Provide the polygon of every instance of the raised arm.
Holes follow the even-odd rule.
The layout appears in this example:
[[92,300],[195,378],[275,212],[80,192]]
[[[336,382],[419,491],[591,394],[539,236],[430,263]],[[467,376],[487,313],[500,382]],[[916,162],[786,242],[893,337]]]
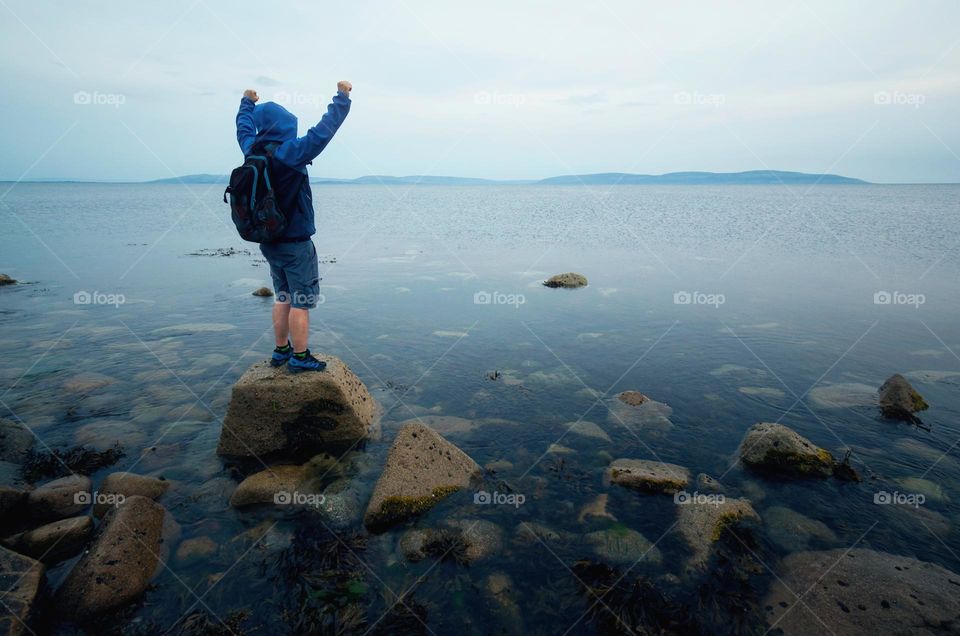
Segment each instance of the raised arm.
[[256,91],[249,89],[244,92],[236,118],[236,129],[237,139],[242,152],[246,157],[256,138],[256,127],[254,121],[253,115],[255,103],[258,99]]
[[349,94],[353,86],[348,82],[339,82],[338,87],[338,92],[328,107],[327,111],[318,124],[308,130],[306,135],[295,140],[283,144],[278,150],[276,154],[277,159],[290,166],[299,168],[306,165],[322,152],[333,137],[349,113],[351,102]]

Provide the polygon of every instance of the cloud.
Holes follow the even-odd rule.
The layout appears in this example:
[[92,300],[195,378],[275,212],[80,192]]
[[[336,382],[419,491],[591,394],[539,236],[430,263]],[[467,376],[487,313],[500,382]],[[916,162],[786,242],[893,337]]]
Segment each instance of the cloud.
[[261,75],[261,76],[256,77],[254,81],[261,86],[276,87],[283,84],[279,81],[270,77]]

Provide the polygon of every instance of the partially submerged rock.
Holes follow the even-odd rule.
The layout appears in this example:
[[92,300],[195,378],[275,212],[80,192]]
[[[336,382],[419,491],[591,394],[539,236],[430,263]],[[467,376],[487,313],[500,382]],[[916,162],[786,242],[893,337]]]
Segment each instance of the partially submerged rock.
[[112,501],[118,502],[124,498],[137,495],[146,497],[150,499],[156,499],[163,495],[169,487],[169,482],[151,477],[127,472],[117,472],[109,475],[102,482],[98,490],[98,501],[94,503],[93,513],[95,517],[100,518],[104,516],[109,508],[115,505]]
[[20,463],[34,444],[34,436],[26,426],[21,423],[5,418],[0,418],[0,461]]
[[658,548],[640,533],[621,524],[615,524],[607,529],[589,533],[584,536],[585,543],[591,545],[595,554],[607,563],[615,565],[632,565],[643,559],[646,563],[659,563],[663,558]]
[[266,287],[260,287],[251,294],[259,297],[271,297],[275,294],[272,290]]
[[656,436],[666,434],[672,427],[672,423],[669,418],[672,413],[672,407],[666,404],[652,399],[636,391],[625,391],[612,400],[606,400],[608,411],[607,422],[624,427],[635,435],[642,432],[650,433]]
[[713,544],[719,540],[725,528],[736,525],[746,519],[759,521],[759,517],[747,499],[728,498],[719,496],[706,503],[692,501],[679,506],[677,530],[686,541],[693,553],[688,565],[698,568],[704,566],[708,561]]
[[340,359],[327,355],[316,355],[328,365],[323,372],[291,374],[285,368],[273,368],[265,361],[253,364],[235,384],[216,452],[221,455],[237,457],[252,457],[279,453],[290,454],[322,450],[327,446],[349,445],[367,437],[374,429],[375,403],[364,384]]
[[810,518],[792,509],[781,506],[774,506],[764,510],[762,516],[768,535],[774,543],[785,550],[792,552],[807,549],[818,543],[824,544],[828,547],[837,543],[838,539],[835,533],[823,522]]
[[914,422],[918,419],[914,414],[929,408],[925,400],[901,374],[894,374],[883,383],[879,390],[879,402],[882,415],[887,418]]
[[788,427],[772,423],[758,423],[748,430],[740,446],[740,459],[747,466],[776,474],[809,477],[827,477],[833,474],[835,462],[830,452],[815,445]]
[[53,522],[32,530],[17,535],[9,546],[21,553],[49,564],[57,563],[80,552],[86,544],[93,531],[93,521],[88,515]]
[[686,488],[690,480],[690,471],[684,467],[673,464],[652,460],[645,460],[621,458],[614,460],[606,470],[606,478],[609,482],[650,493],[660,493],[673,494]]
[[56,604],[67,618],[84,621],[133,601],[145,591],[157,568],[160,556],[161,534],[165,512],[162,506],[145,497],[133,496],[109,512],[94,543],[69,573],[57,593]]
[[450,494],[467,487],[481,475],[481,468],[465,453],[431,429],[417,422],[409,422],[400,429],[388,454],[385,467],[375,486],[364,517],[364,523],[368,528],[379,530],[428,510]]
[[44,577],[44,567],[40,562],[4,548],[0,546],[0,599],[2,599],[2,611],[0,611],[0,634],[7,636],[19,636],[25,633],[35,634],[27,625],[29,620],[31,610],[36,599]]
[[764,601],[769,626],[787,635],[821,633],[826,625],[836,635],[871,634],[939,634],[956,633],[960,618],[960,575],[935,564],[911,558],[866,549],[836,550],[793,553],[782,560],[776,570],[777,575]]
[[218,544],[209,537],[204,536],[187,539],[181,542],[177,549],[175,554],[177,562],[184,564],[194,562],[213,555],[217,552],[219,548]]
[[250,475],[239,484],[230,498],[230,505],[236,508],[255,504],[274,503],[280,498],[280,503],[285,503],[286,496],[298,490],[306,477],[307,471],[304,466],[294,465],[278,465]]
[[69,475],[49,482],[30,492],[27,497],[28,511],[33,518],[43,521],[51,521],[75,516],[86,508],[91,502],[91,481],[88,477],[80,475]]
[[12,278],[6,274],[0,273],[0,286],[16,284],[18,281]]
[[640,392],[633,390],[628,390],[622,392],[616,396],[618,400],[630,406],[639,406],[650,399]]
[[599,440],[607,442],[611,442],[610,436],[599,426],[595,423],[587,421],[582,420],[575,422],[571,422],[565,425],[570,433],[585,437]]
[[585,286],[588,284],[587,278],[581,274],[573,272],[559,274],[551,277],[543,283],[544,286],[552,288],[577,288]]

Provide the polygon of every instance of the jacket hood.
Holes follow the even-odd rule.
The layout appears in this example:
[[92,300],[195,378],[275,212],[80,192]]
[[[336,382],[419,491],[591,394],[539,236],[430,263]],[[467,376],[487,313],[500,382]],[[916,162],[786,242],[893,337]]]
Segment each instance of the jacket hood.
[[258,139],[281,142],[296,139],[298,129],[296,117],[282,106],[274,102],[268,102],[255,106],[253,116]]

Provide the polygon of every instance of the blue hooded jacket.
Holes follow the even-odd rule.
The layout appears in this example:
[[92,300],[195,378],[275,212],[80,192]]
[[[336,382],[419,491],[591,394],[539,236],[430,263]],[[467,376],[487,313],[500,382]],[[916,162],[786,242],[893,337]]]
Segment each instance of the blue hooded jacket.
[[[286,211],[289,216],[289,224],[282,240],[287,242],[307,240],[315,233],[315,214],[306,166],[324,150],[349,113],[351,101],[346,93],[338,92],[319,123],[310,129],[305,136],[297,138],[297,118],[280,104],[269,102],[257,105],[247,97],[242,97],[236,120],[237,140],[245,157],[256,143],[262,141],[280,142],[272,157],[287,167],[304,175],[299,181],[299,191],[296,197],[296,210]],[[282,196],[283,180],[274,185]]]

